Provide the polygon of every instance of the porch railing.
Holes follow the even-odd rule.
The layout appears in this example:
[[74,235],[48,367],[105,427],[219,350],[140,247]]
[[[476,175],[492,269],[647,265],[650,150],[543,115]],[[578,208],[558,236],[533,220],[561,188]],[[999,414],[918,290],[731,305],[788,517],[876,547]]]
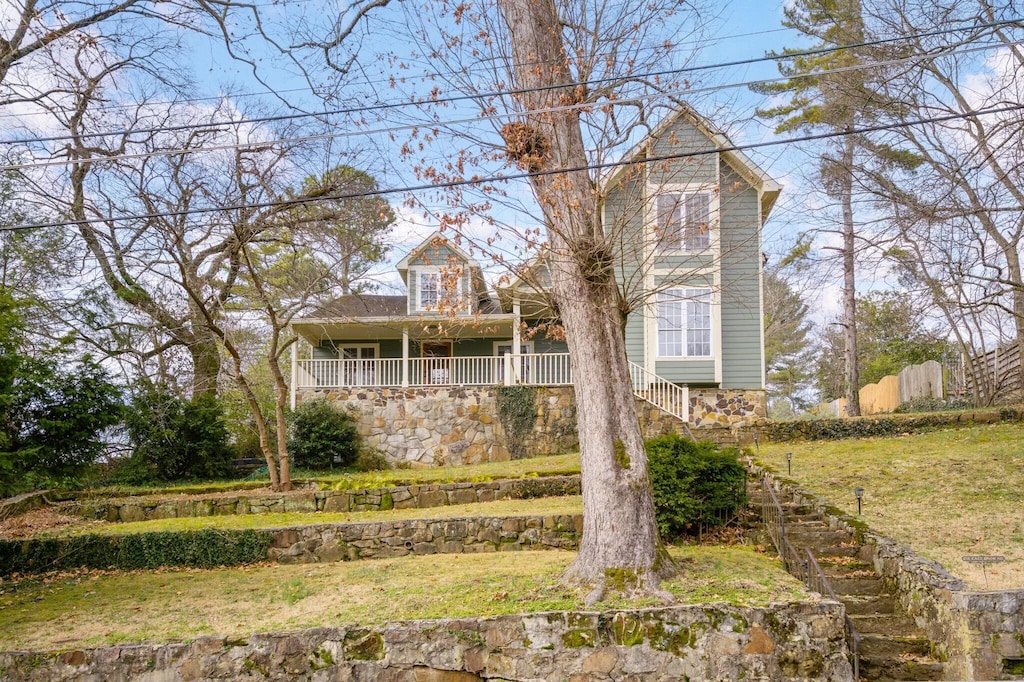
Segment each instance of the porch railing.
[[[573,384],[573,375],[568,353],[542,354],[533,353],[496,356],[480,356],[429,358],[343,359],[305,359],[296,361],[294,384],[296,390],[317,389],[492,385],[559,386]],[[686,423],[689,419],[689,393],[687,387],[675,384],[630,361],[629,366],[634,394]]]
[[685,423],[689,421],[689,396],[688,387],[679,385],[668,381],[638,364],[630,362],[629,366],[634,394],[640,397],[681,420]]
[[338,359],[298,360],[296,364],[296,389],[320,388],[413,387],[451,385],[571,385],[572,376],[568,353],[555,354],[521,354],[517,355],[428,358],[354,360]]

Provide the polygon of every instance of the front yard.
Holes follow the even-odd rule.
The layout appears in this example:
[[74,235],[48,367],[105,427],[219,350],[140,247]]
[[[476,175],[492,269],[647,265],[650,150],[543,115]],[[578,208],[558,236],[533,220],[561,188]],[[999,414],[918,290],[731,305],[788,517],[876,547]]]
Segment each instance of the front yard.
[[937,561],[977,589],[986,589],[986,580],[981,568],[961,561],[964,555],[1005,555],[1006,562],[988,568],[988,586],[992,589],[1024,588],[1024,426],[1018,423],[981,426],[894,437],[761,445],[759,458],[785,477],[787,473],[786,452],[792,452],[792,476],[787,476],[849,514],[858,511],[853,488],[864,487],[862,519],[874,530],[911,546],[917,553]]

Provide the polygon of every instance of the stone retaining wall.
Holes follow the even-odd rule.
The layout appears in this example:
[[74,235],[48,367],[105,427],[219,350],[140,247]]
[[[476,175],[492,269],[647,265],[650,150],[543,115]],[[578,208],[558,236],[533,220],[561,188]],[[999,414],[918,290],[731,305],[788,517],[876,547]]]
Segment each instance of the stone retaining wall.
[[577,474],[484,482],[465,482],[400,486],[380,489],[340,491],[297,491],[286,493],[227,496],[219,495],[196,499],[185,497],[99,499],[60,503],[59,510],[67,514],[111,522],[130,522],[159,519],[223,515],[289,512],[308,513],[319,512],[379,511],[392,509],[423,508],[511,499],[520,499],[580,494],[580,478]]
[[937,562],[921,557],[908,547],[892,539],[866,529],[858,519],[833,513],[834,509],[823,500],[789,482],[779,482],[784,493],[799,503],[811,506],[824,515],[831,527],[858,533],[865,543],[863,560],[872,561],[880,576],[894,586],[901,607],[937,646],[936,656],[945,661],[945,680],[1001,680],[1024,679],[1024,590],[973,592],[965,582],[951,574]]
[[47,502],[45,498],[46,491],[39,491],[22,494],[8,499],[0,500],[0,520],[10,517],[18,516],[34,509],[44,506]]
[[[381,449],[391,463],[410,462],[430,466],[459,465],[513,459],[512,449],[535,455],[565,453],[578,448],[575,399],[572,387],[532,387],[537,415],[532,431],[514,448],[510,448],[506,432],[498,416],[498,386],[471,386],[465,387],[407,388],[306,389],[297,393],[297,400],[326,399],[340,403],[355,414],[360,433],[367,445]],[[714,427],[730,429],[761,420],[766,414],[764,390],[740,390],[693,389],[690,394],[691,425],[699,428]],[[636,403],[645,438],[678,431],[682,427],[679,420],[638,397]]]
[[476,517],[449,519],[388,521],[352,524],[326,524],[272,530],[273,539],[267,559],[283,563],[309,563],[433,554],[478,553],[532,549],[575,549],[582,534],[583,515],[552,515],[515,517]]
[[849,682],[852,677],[846,649],[842,607],[837,602],[784,604],[760,608],[716,605],[605,612],[561,612],[474,619],[419,621],[391,624],[378,628],[323,628],[297,632],[253,635],[245,638],[202,637],[188,643],[129,645],[47,654],[19,652],[0,653],[0,676],[12,682],[94,680],[110,682],[217,679],[276,680],[373,680],[381,682],[474,682],[486,679],[551,681],[628,680],[639,682],[670,680],[818,680]]

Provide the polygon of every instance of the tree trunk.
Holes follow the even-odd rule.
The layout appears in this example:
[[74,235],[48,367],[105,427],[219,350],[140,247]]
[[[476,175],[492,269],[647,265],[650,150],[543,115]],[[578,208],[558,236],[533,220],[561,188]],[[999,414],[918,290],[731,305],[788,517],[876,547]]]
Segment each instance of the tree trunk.
[[1017,371],[1017,395],[1011,397],[1016,403],[1024,399],[1024,286],[1022,278],[1021,265],[1016,241],[1012,241],[1012,248],[1005,248],[1004,252],[1007,262],[1007,268],[1012,288],[1012,305],[1014,316],[1014,326],[1019,365]]
[[841,199],[843,223],[843,249],[842,253],[844,281],[843,298],[845,387],[846,411],[847,416],[860,416],[859,391],[859,371],[857,361],[858,352],[857,347],[856,300],[854,222],[852,202],[853,186],[853,169],[855,142],[852,135],[847,135],[844,141],[842,158],[838,169],[841,174]]
[[[620,587],[657,592],[658,570],[671,568],[658,540],[646,455],[637,417],[625,350],[622,309],[609,250],[605,243],[599,216],[597,193],[587,171],[533,176],[531,183],[545,215],[551,256],[552,294],[565,329],[574,376],[581,458],[584,528],[578,556],[566,573],[566,577],[598,585],[590,600],[599,599],[610,578]],[[517,88],[537,88],[566,85],[564,89],[533,90],[522,95],[522,104],[526,111],[548,110],[583,98],[583,88],[573,84],[561,35],[561,24],[553,0],[497,0],[509,32]],[[505,134],[509,156],[531,171],[565,168],[584,168],[588,164],[577,110],[524,115],[526,125]],[[529,150],[513,143],[513,132],[530,141]]]
[[193,328],[196,332],[195,341],[187,345],[193,364],[192,391],[192,397],[197,398],[204,395],[217,396],[218,382],[221,366],[220,344],[214,336],[205,332],[200,325],[196,324]]
[[283,353],[289,348],[290,344],[278,351],[279,328],[274,328],[271,332],[275,337],[272,341],[270,350],[267,355],[267,360],[273,376],[275,388],[275,414],[277,443],[276,443],[279,472],[279,485],[282,490],[292,490],[292,485],[290,470],[290,457],[287,451],[287,428],[286,413],[288,400],[290,396],[290,388],[280,367],[280,359]]

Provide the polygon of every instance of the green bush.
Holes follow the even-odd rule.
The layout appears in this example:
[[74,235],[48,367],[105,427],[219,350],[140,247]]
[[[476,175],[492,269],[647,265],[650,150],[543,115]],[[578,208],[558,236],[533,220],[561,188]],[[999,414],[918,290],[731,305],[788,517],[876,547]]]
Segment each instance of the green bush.
[[326,469],[334,466],[347,467],[355,463],[360,450],[360,438],[350,413],[337,409],[326,400],[315,400],[300,404],[293,414],[290,437],[288,441],[288,450],[295,467],[307,469]]
[[77,478],[103,454],[107,447],[104,435],[122,419],[121,389],[114,385],[101,365],[87,356],[77,359],[70,344],[41,345],[38,339],[30,339],[22,310],[30,304],[15,299],[10,290],[0,286],[0,497],[35,488],[74,484]]
[[169,531],[120,536],[88,535],[62,539],[36,539],[20,541],[0,541],[0,575],[79,568],[131,570],[150,569],[167,566],[210,568],[265,561],[273,535],[267,531],[202,529],[197,531]]
[[353,466],[358,471],[365,472],[386,470],[390,468],[389,464],[384,453],[380,450],[376,448],[367,448],[363,447],[359,452]]
[[739,451],[734,448],[723,449],[711,442],[697,443],[674,434],[653,439],[646,442],[655,508],[659,532],[664,538],[676,537],[701,527],[724,525],[746,501],[746,471],[738,459]]
[[971,401],[961,398],[955,398],[945,399],[926,397],[919,397],[903,403],[894,411],[897,413],[914,413],[948,411],[971,409],[973,405]]
[[231,462],[234,454],[228,444],[228,434],[222,407],[215,396],[205,395],[189,400],[181,399],[162,387],[144,386],[135,397],[125,422],[128,438],[133,448],[132,457],[118,467],[113,476],[117,482],[132,484],[189,479],[225,478],[232,474]]
[[852,438],[883,437],[931,430],[944,427],[1005,421],[1019,421],[1024,419],[1024,412],[1019,408],[1011,407],[997,410],[993,409],[960,412],[849,418],[838,418],[772,422],[760,429],[761,436],[772,442],[782,442],[798,440],[834,440]]

